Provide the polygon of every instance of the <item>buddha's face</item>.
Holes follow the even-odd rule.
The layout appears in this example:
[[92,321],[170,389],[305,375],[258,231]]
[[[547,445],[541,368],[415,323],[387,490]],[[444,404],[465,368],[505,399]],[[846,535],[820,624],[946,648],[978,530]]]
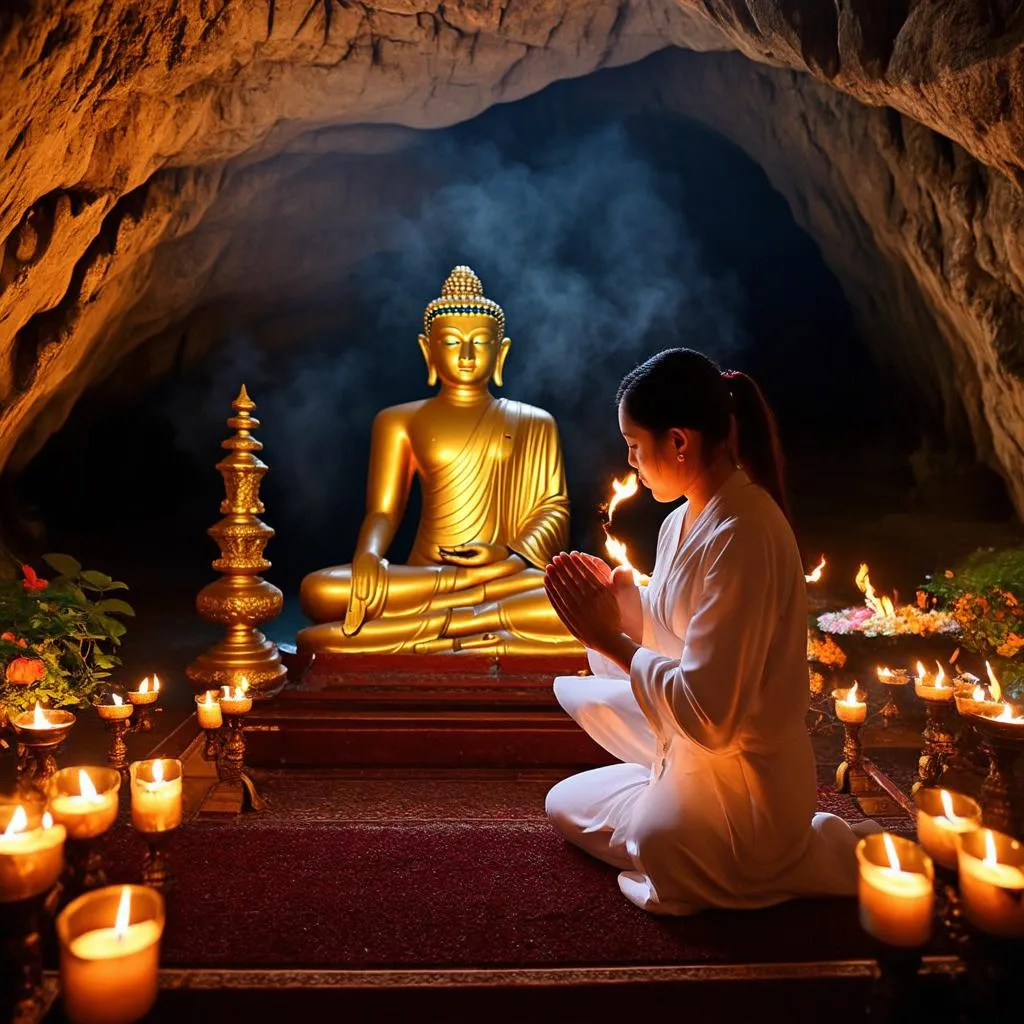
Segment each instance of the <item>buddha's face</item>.
[[461,387],[485,387],[493,376],[497,385],[501,385],[501,373],[510,343],[509,339],[499,337],[498,324],[492,317],[482,314],[447,314],[436,317],[431,323],[429,337],[420,334],[419,342],[428,367],[431,383],[436,378],[449,385]]

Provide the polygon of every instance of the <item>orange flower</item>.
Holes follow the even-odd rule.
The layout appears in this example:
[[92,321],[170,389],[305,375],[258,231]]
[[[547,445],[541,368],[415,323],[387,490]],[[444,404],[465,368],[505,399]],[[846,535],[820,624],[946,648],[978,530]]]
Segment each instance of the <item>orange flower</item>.
[[5,672],[6,681],[13,685],[26,685],[43,680],[46,671],[44,663],[38,659],[23,657],[19,657],[12,660],[7,666]]
[[16,642],[16,635],[9,631],[0,634],[0,641]]

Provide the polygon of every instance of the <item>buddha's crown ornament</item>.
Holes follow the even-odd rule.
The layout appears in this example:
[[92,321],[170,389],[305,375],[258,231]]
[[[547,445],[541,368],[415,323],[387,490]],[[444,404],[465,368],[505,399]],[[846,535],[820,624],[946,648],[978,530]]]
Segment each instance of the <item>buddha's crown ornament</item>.
[[424,313],[424,333],[429,334],[431,322],[439,315],[478,314],[490,316],[497,321],[499,339],[504,337],[505,327],[505,316],[500,304],[484,296],[482,283],[476,273],[469,266],[459,265],[452,270],[442,286],[440,298],[431,301],[427,306]]

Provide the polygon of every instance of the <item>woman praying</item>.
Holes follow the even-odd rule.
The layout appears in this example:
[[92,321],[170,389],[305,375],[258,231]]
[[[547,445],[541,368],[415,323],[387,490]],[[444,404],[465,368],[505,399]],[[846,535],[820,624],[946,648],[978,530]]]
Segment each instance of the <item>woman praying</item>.
[[622,762],[576,775],[553,786],[546,799],[547,814],[568,840],[620,870],[619,887],[630,901],[650,912],[685,916],[710,907],[755,909],[799,896],[847,895],[856,892],[855,834],[840,817],[816,812],[816,763],[805,723],[808,695],[806,590],[800,555],[785,509],[780,455],[773,417],[754,381],[743,373],[723,373],[698,351],[674,349],[662,352],[627,374],[617,395],[619,425],[640,482],[662,503],[688,498],[662,522],[650,585],[635,587],[631,572],[581,553],[559,554],[546,571],[546,592],[563,623],[586,646],[593,676],[558,678],[554,690],[561,705],[591,737]]

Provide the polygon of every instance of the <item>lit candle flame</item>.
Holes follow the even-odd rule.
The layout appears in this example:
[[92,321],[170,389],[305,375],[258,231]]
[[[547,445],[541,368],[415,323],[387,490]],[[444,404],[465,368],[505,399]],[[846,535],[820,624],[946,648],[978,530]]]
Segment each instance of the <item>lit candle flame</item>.
[[916,665],[917,677],[919,681],[923,682],[927,676],[927,671],[924,666],[922,662],[919,660]]
[[975,702],[982,702],[986,700],[986,693],[984,689],[981,685],[977,685],[973,691],[972,698]]
[[85,770],[80,768],[79,771],[79,786],[80,796],[92,802],[102,802],[89,775]]
[[893,871],[900,872],[902,870],[895,846],[889,833],[883,833],[883,842],[890,867]]
[[111,693],[112,704],[115,706],[123,706],[123,700],[119,695],[115,693]]
[[143,693],[149,692],[150,681],[148,676],[143,680],[138,689],[138,692]]
[[816,567],[809,574],[805,574],[805,583],[816,583],[821,580],[823,571],[827,564],[824,555],[820,555],[820,560]]
[[879,681],[890,680],[895,677],[895,673],[890,667],[877,667],[876,672]]
[[43,711],[38,701],[37,701],[34,708],[32,726],[34,728],[47,728],[50,724]]
[[242,675],[240,684],[236,689],[236,694],[239,696],[243,696],[249,690],[249,682],[246,676]]
[[985,829],[985,854],[982,862],[989,866],[994,867],[998,865],[997,853],[993,833],[991,829]]
[[622,542],[608,535],[605,542],[606,552],[613,561],[631,571],[633,575],[634,585],[641,586],[647,578],[634,567],[629,560],[627,547]]
[[159,678],[155,673],[152,678],[152,687],[154,692],[159,692],[161,686]]
[[854,582],[864,595],[866,604],[874,614],[884,617],[892,617],[896,614],[893,600],[884,595],[878,597],[870,581],[867,563],[861,563]]
[[944,688],[945,680],[945,674],[942,665],[936,660],[938,671],[933,684],[934,688],[939,689]]
[[609,502],[607,510],[607,518],[610,522],[618,505],[623,501],[635,496],[638,490],[638,479],[636,473],[629,473],[622,481],[612,480],[613,496]]
[[1001,686],[989,662],[986,660],[985,665],[987,674],[989,681],[989,687],[992,701],[1001,702],[1002,696]]
[[164,780],[164,772],[162,760],[158,759],[153,762],[152,771],[152,775],[154,783],[162,783]]
[[204,706],[209,707],[213,707],[213,691],[209,690],[205,692]]
[[4,831],[3,836],[9,837],[25,831],[28,823],[28,818],[25,810],[23,806],[19,804]]
[[51,829],[54,824],[53,817],[49,811],[45,811],[42,816],[41,822],[44,829]]
[[1024,716],[1020,716],[1016,714],[1010,704],[1004,702],[1002,706],[1003,710],[1001,714],[994,719],[995,721],[1006,722],[1016,724],[1020,724],[1024,723]]
[[115,926],[115,935],[118,941],[123,941],[130,924],[131,900],[131,890],[129,886],[123,886],[116,917]]
[[865,702],[858,699],[858,683],[855,681],[853,685],[844,698],[843,698],[838,702],[845,705],[854,706]]

